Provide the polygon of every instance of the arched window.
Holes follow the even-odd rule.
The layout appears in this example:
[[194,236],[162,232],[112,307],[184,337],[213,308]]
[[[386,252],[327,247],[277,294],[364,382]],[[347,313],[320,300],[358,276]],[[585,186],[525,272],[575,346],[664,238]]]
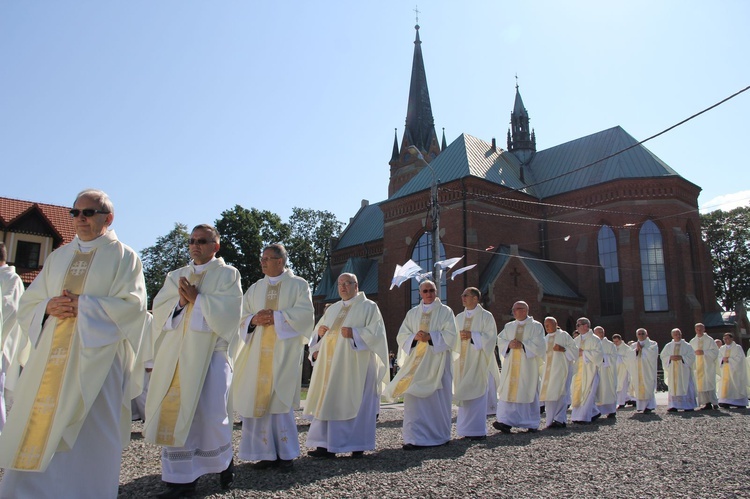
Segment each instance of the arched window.
[[644,296],[644,311],[668,311],[667,294],[667,288],[662,237],[658,228],[652,221],[648,220],[643,225],[639,234],[639,239],[641,262],[641,268]]
[[600,298],[602,315],[617,315],[622,313],[622,303],[617,250],[617,242],[613,231],[609,226],[603,225],[598,234],[598,249],[599,263],[601,267],[600,282]]
[[[425,232],[420,238],[414,248],[411,259],[421,267],[425,272],[430,272],[433,270],[432,249],[432,240],[431,233]],[[420,303],[419,286],[419,282],[415,279],[411,279],[411,307],[415,306]],[[439,287],[441,300],[445,302],[447,290],[447,286],[443,278]],[[445,260],[445,251],[441,242],[440,247],[440,260]]]

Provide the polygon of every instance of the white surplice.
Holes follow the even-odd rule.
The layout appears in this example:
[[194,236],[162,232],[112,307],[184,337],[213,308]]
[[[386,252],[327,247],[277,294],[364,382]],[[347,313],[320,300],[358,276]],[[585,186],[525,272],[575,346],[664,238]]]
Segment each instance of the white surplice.
[[[646,409],[652,410],[656,408],[656,404],[657,362],[659,352],[657,343],[647,338],[632,345],[635,356],[629,361],[628,366],[633,395],[636,402],[636,407],[637,411],[642,411]],[[636,345],[641,344],[641,349],[640,353],[636,352]]]
[[[550,427],[554,421],[565,424],[567,420],[567,409],[570,402],[570,385],[578,357],[578,348],[573,338],[566,332],[558,328],[555,332],[547,334],[545,338],[546,348],[545,361],[541,368],[540,403],[544,403],[546,416],[546,427]],[[554,351],[554,345],[564,348],[564,351]]]
[[574,339],[576,346],[583,351],[579,356],[574,375],[571,382],[571,421],[587,423],[600,413],[596,406],[595,400],[600,378],[600,367],[603,362],[604,354],[600,339],[590,329],[585,334],[581,334]]
[[[689,342],[696,354],[696,360],[694,366],[694,371],[698,406],[704,406],[710,404],[714,405],[718,404],[718,400],[716,392],[716,384],[717,380],[716,371],[716,365],[719,353],[719,348],[712,337],[704,333],[701,337],[697,335],[693,338]],[[702,350],[702,354],[697,353]]]
[[20,298],[24,291],[24,286],[22,280],[15,271],[15,267],[5,264],[0,267],[0,398],[0,433],[4,425],[6,417],[6,404],[10,403],[11,393],[14,388],[20,373],[20,365],[16,359],[23,340],[17,318],[17,314]]
[[[692,410],[697,407],[696,392],[693,369],[696,357],[690,344],[681,339],[678,343],[674,340],[664,346],[660,355],[664,374],[664,380],[668,387],[668,408],[672,408],[684,410]],[[682,359],[674,362],[669,358],[674,355],[680,355]]]
[[740,345],[733,341],[731,345],[724,345],[719,349],[719,353],[717,361],[717,373],[720,377],[717,388],[718,404],[729,404],[735,406],[746,407],[748,404],[748,391],[747,383],[748,379],[747,370],[747,363],[744,351]]
[[634,400],[629,396],[630,384],[630,374],[628,368],[628,363],[633,361],[636,353],[631,349],[629,345],[623,341],[617,348],[617,406],[623,406],[629,401]]
[[618,372],[617,357],[618,359],[617,347],[610,340],[605,337],[601,341],[603,353],[603,361],[600,365],[599,370],[599,383],[596,395],[596,405],[599,412],[604,415],[615,413],[617,406],[617,394]]

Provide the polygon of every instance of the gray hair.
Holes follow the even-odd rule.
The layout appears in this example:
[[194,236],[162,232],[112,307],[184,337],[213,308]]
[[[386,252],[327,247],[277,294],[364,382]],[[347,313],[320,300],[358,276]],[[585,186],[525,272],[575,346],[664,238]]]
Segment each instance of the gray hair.
[[208,232],[212,235],[214,242],[219,243],[220,241],[220,235],[218,231],[214,226],[207,224],[199,224],[192,229],[191,233],[197,230],[204,230]]
[[108,195],[104,191],[90,188],[89,189],[85,189],[78,193],[74,202],[74,205],[80,198],[84,197],[92,200],[98,204],[100,210],[105,211],[114,215],[114,206]]
[[279,257],[283,259],[284,266],[286,267],[288,260],[288,254],[283,244],[279,243],[275,243],[267,245],[263,248],[262,252],[269,250],[273,251],[277,257]]

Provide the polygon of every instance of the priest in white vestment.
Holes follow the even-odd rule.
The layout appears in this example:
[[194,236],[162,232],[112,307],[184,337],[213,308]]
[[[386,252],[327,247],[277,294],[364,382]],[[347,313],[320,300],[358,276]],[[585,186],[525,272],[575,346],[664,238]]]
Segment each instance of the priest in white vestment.
[[486,438],[487,430],[487,408],[494,398],[496,404],[496,387],[499,382],[499,372],[494,354],[497,340],[496,323],[492,314],[480,305],[481,293],[477,288],[471,287],[464,290],[461,298],[465,309],[456,316],[456,328],[459,332],[453,345],[454,358],[453,365],[453,402],[459,407],[456,422],[456,434],[469,440],[482,440]]
[[404,408],[402,435],[404,442],[403,449],[408,451],[445,444],[451,440],[452,404],[452,348],[457,338],[455,318],[451,309],[442,303],[436,295],[437,289],[435,283],[426,279],[420,283],[419,289],[422,300],[420,304],[408,311],[397,335],[400,370],[385,390],[386,397],[393,399],[403,396]]
[[545,338],[546,348],[545,361],[541,368],[540,403],[544,403],[546,416],[546,428],[566,428],[567,410],[570,403],[570,389],[571,381],[578,359],[578,349],[573,338],[566,332],[560,329],[556,319],[550,316],[545,318],[544,327],[547,334]]
[[311,294],[308,283],[286,267],[288,256],[283,244],[272,244],[263,249],[260,263],[265,277],[252,285],[244,295],[239,347],[236,357],[233,390],[235,409],[243,418],[242,435],[238,455],[242,460],[258,461],[252,465],[254,469],[278,468],[286,471],[293,467],[293,459],[301,455],[294,412],[299,404],[302,363],[305,345],[312,334],[315,322]]
[[748,379],[746,358],[742,347],[734,341],[734,335],[726,332],[723,336],[724,344],[719,350],[717,365],[717,370],[719,377],[717,391],[719,406],[725,408],[745,408],[748,404],[748,390],[747,383]]
[[603,351],[600,338],[593,333],[589,319],[581,316],[576,323],[576,327],[579,334],[574,340],[578,351],[578,363],[571,384],[571,422],[578,424],[588,424],[602,416],[596,405],[596,395],[600,379],[600,367],[603,362]]
[[313,448],[307,455],[320,458],[332,458],[338,453],[351,453],[352,457],[362,457],[365,450],[375,450],[376,417],[379,412],[381,394],[390,379],[389,370],[387,340],[383,319],[376,303],[368,299],[364,292],[359,291],[357,278],[355,274],[343,273],[337,280],[341,300],[328,307],[316,327],[309,344],[311,356],[318,352],[307,395],[303,414],[313,418],[307,434],[306,446]]
[[603,356],[603,361],[599,368],[599,383],[595,399],[597,410],[608,418],[616,418],[617,402],[618,362],[617,346],[606,337],[605,330],[601,325],[594,328],[594,333],[601,341]]
[[12,369],[10,364],[17,355],[21,341],[20,327],[17,320],[17,312],[21,296],[24,291],[24,286],[14,267],[7,264],[7,250],[4,242],[0,242],[0,381],[0,433],[6,420],[7,408],[11,402],[11,394],[21,370],[16,363]]
[[634,400],[629,396],[630,380],[630,375],[627,366],[634,359],[635,354],[628,344],[623,341],[620,334],[613,334],[612,341],[616,348],[617,355],[616,359],[617,369],[617,409],[621,409],[625,408],[626,404],[630,402],[634,404]]
[[239,271],[214,255],[220,250],[220,235],[214,226],[203,224],[193,228],[188,242],[192,263],[168,274],[162,288],[154,299],[152,325],[154,364],[147,396],[144,435],[147,441],[161,446],[162,480],[168,487],[159,497],[181,497],[194,491],[198,478],[205,474],[218,473],[221,488],[227,490],[233,481],[232,448],[233,418],[229,396],[233,376],[227,349],[238,334],[241,312],[242,292]]
[[664,380],[668,387],[668,412],[674,412],[681,410],[691,413],[697,406],[695,384],[693,370],[696,358],[693,348],[684,340],[680,329],[676,328],[671,331],[672,341],[664,346],[660,355],[664,376]]
[[146,292],[141,263],[136,253],[118,240],[114,232],[108,229],[114,218],[114,208],[108,196],[100,190],[86,190],[79,193],[70,212],[77,235],[72,242],[52,252],[46,259],[40,273],[21,298],[17,317],[23,334],[32,346],[29,357],[14,393],[14,403],[0,440],[0,467],[5,469],[0,489],[0,498],[50,498],[67,497],[100,499],[117,497],[122,451],[130,436],[130,400],[140,387],[131,386],[131,374],[141,339],[146,310]]
[[689,342],[695,353],[696,358],[694,369],[697,397],[697,403],[701,410],[711,410],[718,407],[718,400],[716,392],[716,365],[719,354],[719,346],[717,346],[713,338],[706,334],[705,324],[697,323],[694,328],[696,335]]
[[636,332],[637,340],[632,346],[635,356],[628,364],[628,369],[630,373],[631,383],[634,397],[636,401],[636,410],[644,414],[648,414],[655,410],[656,406],[657,362],[659,353],[658,348],[658,344],[648,338],[647,330],[643,328],[639,328]]
[[501,356],[502,368],[498,390],[498,402],[497,419],[492,426],[504,433],[510,433],[513,427],[525,428],[530,432],[537,432],[540,423],[539,386],[539,370],[544,361],[546,350],[544,327],[530,316],[528,304],[521,300],[513,305],[512,312],[515,320],[506,324],[498,336],[498,349]]

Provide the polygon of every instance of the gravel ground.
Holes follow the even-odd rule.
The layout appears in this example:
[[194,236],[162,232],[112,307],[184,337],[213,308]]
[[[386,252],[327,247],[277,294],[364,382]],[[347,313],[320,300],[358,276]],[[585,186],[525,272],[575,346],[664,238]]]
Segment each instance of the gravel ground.
[[[294,470],[290,472],[252,470],[249,463],[236,460],[236,477],[232,490],[222,493],[218,485],[218,476],[206,476],[199,479],[197,497],[222,498],[265,497],[454,497],[462,496],[531,497],[750,497],[750,446],[746,444],[750,410],[726,410],[668,413],[662,404],[652,415],[637,415],[631,407],[619,412],[616,420],[605,419],[588,426],[571,426],[562,430],[547,430],[532,434],[523,433],[501,434],[491,427],[492,418],[488,418],[488,439],[479,443],[453,439],[448,446],[409,452],[401,450],[402,411],[396,407],[383,407],[380,414],[375,451],[366,453],[363,459],[340,457],[334,460],[309,458],[303,445],[303,456],[295,460]],[[161,491],[159,449],[140,438],[141,423],[133,423],[132,441],[124,453],[119,498],[142,498],[152,496]],[[300,442],[304,444],[308,427],[307,422],[298,418]],[[236,450],[240,436],[240,427],[235,424],[234,437]]]

